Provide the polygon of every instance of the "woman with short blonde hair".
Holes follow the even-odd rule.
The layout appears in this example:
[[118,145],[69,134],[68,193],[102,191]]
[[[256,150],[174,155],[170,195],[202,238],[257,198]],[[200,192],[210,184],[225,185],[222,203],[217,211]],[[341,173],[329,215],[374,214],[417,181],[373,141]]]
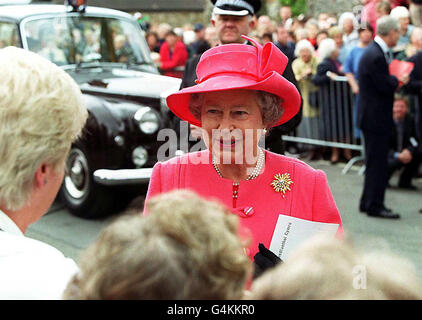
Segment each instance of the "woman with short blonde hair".
[[37,54],[28,52],[12,47],[1,49],[0,59],[9,63],[0,63],[0,72],[1,76],[0,89],[0,207],[4,206],[11,210],[17,210],[26,204],[33,189],[35,172],[42,163],[46,162],[58,169],[63,169],[64,161],[72,143],[80,133],[86,121],[87,113],[79,87],[69,75],[52,63],[40,58]]
[[49,209],[55,198],[63,180],[67,155],[72,143],[80,135],[88,115],[80,89],[74,80],[63,70],[48,60],[35,53],[14,47],[0,48],[0,219],[0,284],[0,299],[60,299],[67,283],[77,270],[77,265],[72,259],[68,259],[57,249],[43,242],[24,237],[28,226],[40,219]]

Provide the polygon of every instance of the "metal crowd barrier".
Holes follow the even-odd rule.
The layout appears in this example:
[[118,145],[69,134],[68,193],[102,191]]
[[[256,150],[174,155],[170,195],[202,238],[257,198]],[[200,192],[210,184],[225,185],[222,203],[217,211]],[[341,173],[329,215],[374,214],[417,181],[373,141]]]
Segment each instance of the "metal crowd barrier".
[[[346,174],[355,163],[365,160],[363,136],[356,127],[355,122],[357,105],[356,98],[351,89],[346,77],[342,77],[338,76],[335,81],[331,80],[326,84],[319,87],[314,93],[309,95],[309,103],[314,109],[314,117],[306,117],[305,110],[303,110],[304,114],[301,124],[289,135],[283,135],[283,140],[303,144],[354,150],[359,151],[358,155],[350,159],[343,169],[341,174]],[[409,112],[413,113],[416,119],[422,119],[418,98],[416,95],[409,95]],[[363,165],[358,174],[362,175],[365,169]]]
[[312,109],[311,112],[313,116],[307,117],[305,109],[301,123],[296,130],[289,135],[284,135],[282,140],[304,144],[308,144],[317,146],[332,147],[359,151],[360,154],[350,159],[341,173],[346,174],[355,163],[364,160],[364,149],[362,141],[355,134],[354,107],[355,103],[355,98],[350,86],[347,81],[347,78],[338,76],[335,81],[331,80],[326,84],[321,86],[315,91],[309,94],[309,104]]

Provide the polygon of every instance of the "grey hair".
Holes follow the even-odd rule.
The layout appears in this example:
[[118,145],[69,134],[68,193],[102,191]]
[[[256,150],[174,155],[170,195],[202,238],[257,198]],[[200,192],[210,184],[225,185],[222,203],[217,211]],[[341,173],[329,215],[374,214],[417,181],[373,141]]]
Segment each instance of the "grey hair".
[[338,21],[338,24],[343,31],[344,25],[344,21],[348,19],[351,19],[353,22],[354,29],[356,30],[359,28],[359,24],[358,21],[355,16],[352,12],[344,12],[340,17]]
[[378,19],[376,24],[377,28],[377,34],[381,36],[386,36],[393,30],[399,30],[399,27],[398,20],[390,16],[385,16]]
[[312,18],[308,20],[305,25],[305,28],[309,28],[308,27],[313,25],[314,26],[318,27],[318,21],[316,19]]
[[[256,90],[257,95],[258,103],[262,116],[262,120],[264,124],[267,128],[278,122],[278,121],[282,116],[284,112],[284,109],[282,105],[283,101],[280,97],[274,94],[264,91]],[[189,106],[189,111],[193,114],[195,118],[201,121],[201,112],[204,100],[204,93],[194,93],[190,95]]]
[[315,50],[313,46],[309,41],[310,40],[302,39],[304,40],[300,40],[296,45],[295,50],[295,56],[299,56],[300,52],[305,49],[309,50],[310,53],[313,54]]
[[336,49],[337,48],[336,44],[334,40],[330,38],[327,38],[322,40],[318,48],[318,52],[321,59],[329,58]]

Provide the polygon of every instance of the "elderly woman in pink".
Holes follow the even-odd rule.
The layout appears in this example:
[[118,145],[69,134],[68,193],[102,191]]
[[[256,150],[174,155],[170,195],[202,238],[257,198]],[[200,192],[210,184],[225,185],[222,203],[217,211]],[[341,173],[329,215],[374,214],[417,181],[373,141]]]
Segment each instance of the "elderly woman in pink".
[[286,215],[312,221],[339,224],[337,234],[342,234],[342,225],[340,216],[328,185],[325,173],[314,169],[299,160],[272,153],[260,147],[258,143],[266,131],[289,120],[300,110],[300,95],[295,86],[281,76],[288,61],[287,57],[272,43],[268,43],[263,47],[252,39],[243,37],[255,45],[233,44],[221,45],[208,50],[203,54],[197,67],[197,85],[182,90],[169,96],[167,100],[168,106],[179,118],[202,128],[203,139],[208,149],[174,158],[164,162],[159,162],[154,166],[146,199],[146,209],[149,197],[175,189],[189,189],[208,199],[217,199],[230,208],[233,213],[241,217],[241,225],[248,230],[252,239],[250,247],[246,250],[251,259],[259,252],[267,254],[279,215]]

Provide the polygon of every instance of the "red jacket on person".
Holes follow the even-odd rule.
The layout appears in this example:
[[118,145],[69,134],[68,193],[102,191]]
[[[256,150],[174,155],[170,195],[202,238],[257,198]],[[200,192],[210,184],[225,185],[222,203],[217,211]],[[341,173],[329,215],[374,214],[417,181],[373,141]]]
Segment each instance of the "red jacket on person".
[[176,44],[173,51],[171,51],[169,46],[167,42],[163,43],[160,49],[160,54],[161,68],[164,72],[164,75],[169,76],[180,78],[183,76],[183,71],[174,71],[173,69],[179,66],[184,66],[188,58],[188,53],[185,44],[179,40]]
[[[258,251],[258,244],[263,243],[265,247],[269,249],[279,214],[281,214],[311,221],[339,224],[337,236],[343,239],[343,227],[340,215],[327,181],[325,173],[320,170],[316,170],[299,160],[276,154],[268,151],[264,151],[266,156],[264,172],[255,179],[246,181],[240,181],[236,192],[237,196],[233,198],[233,181],[220,177],[215,170],[212,163],[212,156],[208,150],[194,152],[173,158],[165,162],[157,162],[153,169],[145,202],[154,196],[177,189],[188,189],[197,193],[206,199],[219,201],[240,217],[240,225],[245,234],[251,234],[251,246],[245,250],[251,260]],[[275,178],[275,174],[289,173],[293,184],[283,197],[281,193],[275,191],[271,184]],[[253,211],[244,211],[252,207]],[[147,215],[147,209],[142,214]]]

